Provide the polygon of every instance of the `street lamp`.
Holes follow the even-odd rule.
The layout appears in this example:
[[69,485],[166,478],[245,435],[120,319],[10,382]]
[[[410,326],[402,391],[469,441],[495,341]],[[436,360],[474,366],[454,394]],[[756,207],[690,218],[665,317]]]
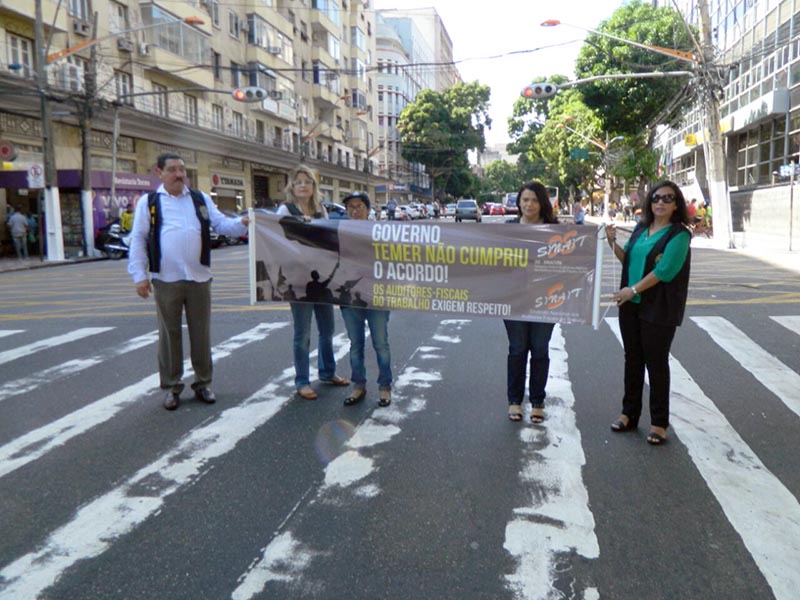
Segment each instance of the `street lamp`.
[[720,127],[720,104],[715,92],[709,84],[714,78],[712,74],[714,70],[714,53],[707,2],[699,2],[699,10],[703,36],[702,54],[698,54],[636,42],[615,36],[611,34],[563,22],[556,19],[549,19],[540,24],[544,27],[552,27],[562,25],[579,29],[620,42],[684,61],[693,65],[701,82],[705,84],[705,101],[703,105],[703,114],[707,132],[704,136],[704,155],[706,163],[707,183],[717,225],[717,231],[719,235],[715,236],[715,242],[719,247],[734,248],[730,199],[728,194],[724,152]]

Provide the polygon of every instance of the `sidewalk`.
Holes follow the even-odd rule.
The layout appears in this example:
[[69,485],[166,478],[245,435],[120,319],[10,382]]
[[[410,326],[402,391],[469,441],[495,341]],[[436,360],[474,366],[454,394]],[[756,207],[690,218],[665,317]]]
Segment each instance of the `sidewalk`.
[[59,266],[102,260],[107,260],[106,256],[72,258],[61,261],[51,261],[43,260],[37,256],[19,260],[15,257],[4,257],[0,258],[0,272],[17,271]]
[[[735,249],[725,249],[720,251],[747,255],[794,272],[800,275],[800,244],[790,252],[788,248],[788,238],[784,239],[773,236],[761,236],[739,232],[734,232]],[[692,238],[691,248],[703,248],[714,249],[713,240],[702,235]],[[614,221],[618,230],[631,232],[636,224],[632,221]],[[602,217],[592,216],[586,216],[586,223],[597,226],[603,222]]]

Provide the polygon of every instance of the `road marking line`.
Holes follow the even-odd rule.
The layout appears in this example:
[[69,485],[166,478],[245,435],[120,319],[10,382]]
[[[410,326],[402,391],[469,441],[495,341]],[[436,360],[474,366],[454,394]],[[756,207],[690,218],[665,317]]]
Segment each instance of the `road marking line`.
[[771,319],[772,319],[786,328],[798,335],[800,335],[800,316],[772,316]]
[[[425,408],[424,390],[431,387],[431,382],[441,380],[440,373],[429,370],[421,371],[412,365],[407,365],[394,383],[393,401],[389,407],[376,409],[366,420],[357,427],[346,444],[347,448],[326,466],[324,482],[308,505],[313,504],[330,491],[340,492],[374,473],[377,468],[373,459],[362,454],[363,450],[387,442],[402,431],[396,424]],[[296,540],[291,530],[282,531],[289,518],[299,509],[297,504],[275,533],[274,537],[264,549],[262,556],[255,560],[239,578],[240,583],[231,595],[231,600],[250,600],[255,596],[262,593],[269,582],[287,582],[301,578],[315,557],[326,553],[316,551]],[[432,338],[446,341],[453,344],[460,343],[460,337],[446,334],[448,329],[457,332],[471,321],[448,319],[440,323]],[[368,500],[381,492],[378,484],[368,483],[353,490],[354,495]],[[443,348],[436,346],[418,346],[410,356],[425,361]]]
[[[797,568],[800,560],[800,503],[774,474],[770,472],[678,361],[670,354],[671,386],[671,420],[676,435],[685,446],[697,469],[716,498],[728,520],[737,532],[770,586],[777,600],[794,600],[800,587],[800,572]],[[621,344],[618,319],[607,318],[607,322]]]
[[0,338],[6,337],[17,334],[18,333],[22,333],[26,330],[0,330]]
[[68,333],[42,340],[11,350],[0,352],[0,364],[4,364],[12,361],[32,354],[39,351],[51,348],[114,329],[113,327],[95,327],[78,329]]
[[[560,557],[575,552],[588,559],[599,558],[599,545],[595,531],[595,522],[589,504],[588,491],[582,479],[582,470],[586,462],[574,409],[575,400],[568,372],[568,359],[561,327],[556,325],[550,343],[550,372],[547,384],[548,392],[545,427],[525,427],[520,432],[524,456],[519,479],[530,492],[531,505],[514,508],[514,517],[506,526],[504,548],[515,558],[517,565],[514,573],[505,575],[506,583],[516,598],[536,600],[550,597],[557,578],[565,576],[558,570]],[[588,587],[583,590],[584,597],[594,597],[596,588]]]
[[[37,459],[54,449],[61,446],[73,438],[104,422],[109,420],[126,407],[160,389],[159,374],[155,373],[134,384],[83,407],[59,419],[19,437],[0,447],[0,478]],[[263,340],[271,331],[289,325],[285,323],[263,324],[227,340],[212,350],[212,360],[216,361],[228,356],[235,350],[245,345]],[[193,372],[190,360],[184,362],[185,377],[189,377]]]
[[758,382],[778,397],[794,413],[800,416],[800,375],[755,343],[739,329],[722,317],[690,317],[693,321],[710,335],[715,343],[725,351],[756,378]]
[[[275,415],[293,396],[287,393],[293,386],[294,367],[290,367],[240,404],[221,412],[216,419],[189,432],[171,449],[118,486],[80,508],[71,521],[52,532],[38,551],[28,553],[4,567],[0,573],[0,599],[35,598],[59,579],[65,571],[79,561],[99,556],[119,538],[127,534],[163,508],[166,498],[204,475],[212,468],[211,461],[226,454]],[[350,348],[345,335],[333,338],[337,362]],[[233,345],[233,338],[226,343]]]
[[101,363],[109,358],[115,358],[156,342],[158,338],[157,330],[135,338],[123,343],[119,346],[84,359],[74,359],[19,379],[0,385],[0,402],[13,396],[27,393],[42,385],[64,378]]

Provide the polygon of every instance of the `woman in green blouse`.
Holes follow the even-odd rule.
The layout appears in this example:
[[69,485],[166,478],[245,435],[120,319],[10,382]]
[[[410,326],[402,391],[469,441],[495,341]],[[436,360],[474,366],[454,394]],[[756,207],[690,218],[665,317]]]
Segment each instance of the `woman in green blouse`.
[[690,233],[686,203],[680,188],[671,181],[655,184],[647,196],[642,219],[623,248],[616,243],[616,232],[613,224],[606,227],[608,240],[616,256],[623,264],[620,289],[612,295],[619,308],[619,323],[625,356],[624,392],[622,413],[611,426],[613,432],[635,431],[641,413],[645,368],[649,376],[651,427],[646,441],[654,446],[666,442],[666,430],[669,425],[669,401],[670,385],[669,352],[676,329],[682,322],[687,297],[690,266]]

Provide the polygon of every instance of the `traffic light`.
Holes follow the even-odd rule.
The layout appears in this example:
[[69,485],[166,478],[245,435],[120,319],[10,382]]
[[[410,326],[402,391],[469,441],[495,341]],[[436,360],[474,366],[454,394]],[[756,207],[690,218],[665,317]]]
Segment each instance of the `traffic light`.
[[263,88],[254,86],[238,88],[232,91],[232,95],[235,100],[242,102],[259,102],[266,99],[268,96],[267,90]]
[[557,93],[559,89],[557,85],[546,82],[539,83],[534,83],[523,88],[521,92],[521,97],[529,99],[542,99],[551,97]]

